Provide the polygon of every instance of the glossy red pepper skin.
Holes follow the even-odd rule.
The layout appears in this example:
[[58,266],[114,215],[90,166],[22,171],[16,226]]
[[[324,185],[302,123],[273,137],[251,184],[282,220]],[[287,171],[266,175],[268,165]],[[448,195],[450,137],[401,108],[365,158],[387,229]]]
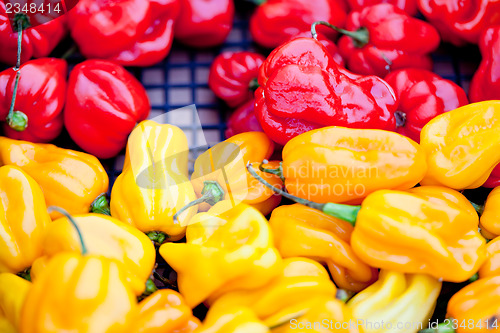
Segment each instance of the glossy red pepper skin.
[[254,90],[251,86],[252,80],[257,79],[260,67],[264,61],[265,57],[257,53],[245,51],[239,52],[225,52],[217,56],[211,66],[209,75],[208,84],[215,95],[225,101],[232,108],[236,107],[244,103],[253,98],[253,94]]
[[365,6],[366,7],[382,3],[389,3],[405,11],[408,15],[413,16],[417,14],[417,0],[348,0],[348,3],[351,10],[356,11],[362,10]]
[[429,53],[433,51],[439,46],[440,38],[436,29],[428,23],[409,16],[401,9],[387,3],[367,7],[359,11],[354,11],[349,14],[345,29],[352,32],[365,27],[368,31],[368,43],[361,47],[357,46],[355,41],[349,36],[342,36],[338,43],[340,52],[346,61],[348,68],[355,73],[367,75],[372,74],[383,77],[393,70],[404,68],[419,68],[432,70],[432,61]]
[[431,119],[445,112],[450,111],[464,105],[468,104],[467,96],[462,88],[451,81],[442,78],[436,74],[426,70],[420,69],[402,69],[393,72],[385,77],[385,81],[391,85],[397,97],[399,102],[396,114],[397,124],[397,132],[410,138],[419,143],[420,141],[420,133],[424,125],[428,123]]
[[[7,123],[3,123],[4,133],[10,138],[38,143],[48,142],[54,139],[61,133],[63,124],[63,109],[66,97],[66,85],[67,65],[64,60],[53,58],[42,58],[29,61],[20,66],[20,76],[14,110],[23,112],[28,118],[28,125],[24,131],[17,131],[9,127]],[[0,73],[0,120],[5,121],[10,108],[15,82],[16,73],[12,67]]]
[[120,0],[116,1],[96,0],[80,0],[73,10],[67,14],[72,37],[76,42],[82,54],[88,58],[96,58],[112,60],[120,64],[130,66],[149,66],[161,61],[169,53],[172,43],[174,22],[179,13],[179,0]]
[[[345,67],[345,63],[343,58],[339,51],[339,50],[336,44],[330,39],[323,34],[321,33],[317,33],[317,40],[322,44],[323,44],[330,54],[335,62],[341,67]],[[300,33],[290,39],[291,40],[302,37],[306,37],[311,38],[311,33],[310,31],[306,31],[301,33]]]
[[180,14],[175,24],[174,33],[175,38],[186,45],[199,48],[211,47],[219,45],[223,43],[228,35],[232,27],[234,16],[234,5],[233,0],[180,0],[181,6]]
[[254,109],[255,105],[255,99],[252,99],[243,104],[232,113],[227,122],[227,128],[225,132],[226,138],[229,138],[237,134],[247,132],[255,131],[264,132],[260,124],[255,115]]
[[[311,24],[317,21],[326,21],[337,26],[343,26],[346,18],[346,7],[343,1],[335,0],[267,0],[256,9],[250,20],[250,30],[252,38],[256,43],[268,48],[274,48],[288,41],[293,37],[300,33],[310,31]],[[327,36],[335,36],[335,32],[326,30]]]
[[394,114],[396,103],[396,98],[392,89],[385,81],[375,76],[361,76],[353,74],[337,65],[325,47],[319,42],[311,38],[297,38],[275,49],[269,56],[261,67],[259,78],[260,88],[255,92],[256,100],[255,114],[266,134],[274,141],[283,145],[295,136],[310,130],[328,126],[341,126],[355,128],[369,128],[391,130],[397,129]]
[[477,44],[481,33],[487,28],[493,25],[500,24],[500,2],[497,0],[476,0],[472,1],[454,0],[418,0],[418,7],[420,11],[426,18],[440,33],[443,40],[459,46],[469,43]]
[[84,150],[99,158],[109,158],[118,154],[125,145],[129,134],[137,123],[147,118],[150,110],[150,104],[145,90],[138,80],[121,66],[107,60],[87,60],[74,67],[69,77],[68,90],[64,115],[64,123],[72,139]]
[[[67,33],[66,21],[66,17],[63,15],[44,24],[29,28],[23,31],[22,45],[21,62],[23,63],[32,58],[36,58],[45,57],[49,55],[55,47]],[[0,1],[0,62],[10,65],[15,65],[17,58],[17,45],[18,33],[13,31],[6,10],[5,2]]]
[[496,100],[500,99],[500,63],[498,60],[500,57],[500,25],[488,28],[482,35],[479,44],[482,56],[482,61],[471,82],[469,94],[470,99],[473,103],[486,100]]

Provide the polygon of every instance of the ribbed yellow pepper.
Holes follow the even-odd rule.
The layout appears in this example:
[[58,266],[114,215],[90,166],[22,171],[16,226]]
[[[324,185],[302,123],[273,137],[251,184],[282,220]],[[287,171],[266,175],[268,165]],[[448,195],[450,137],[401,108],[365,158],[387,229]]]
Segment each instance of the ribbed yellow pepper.
[[119,333],[128,332],[137,310],[137,304],[135,296],[129,287],[121,263],[99,256],[70,253],[61,253],[52,258],[47,268],[37,279],[33,284],[26,298],[21,315],[20,333],[54,333],[67,332],[90,333]]
[[421,329],[426,328],[429,320],[434,310],[441,288],[442,283],[430,276],[422,274],[407,274],[383,270],[379,274],[379,280],[353,297],[347,304],[353,311],[353,315],[362,323],[365,332],[376,333],[415,333]]
[[254,208],[242,203],[234,207],[230,201],[225,200],[214,205],[208,212],[195,215],[188,226],[186,234],[186,243],[166,243],[160,247],[160,253],[165,260],[178,273],[178,286],[188,305],[193,307],[210,298],[214,300],[223,294],[232,291],[246,289],[254,289],[265,285],[280,272],[282,260],[273,244],[271,232],[267,221],[263,215]]
[[0,317],[0,332],[5,333],[18,333],[18,332],[7,319],[1,316]]
[[500,235],[500,187],[495,187],[489,194],[485,203],[484,210],[481,216],[480,221],[481,230],[484,235],[489,238],[493,238]]
[[[15,140],[0,136],[0,165],[15,165],[21,168],[39,184],[43,192],[47,206],[55,205],[63,208],[71,214],[82,214],[90,211],[92,205],[102,194],[107,192],[109,179],[106,172],[97,158],[85,153],[57,147],[51,144],[37,144],[24,141]],[[54,212],[50,214],[52,218],[60,217],[60,213]]]
[[31,283],[24,279],[16,275],[9,273],[0,273],[0,322],[3,322],[4,327],[11,330],[2,330],[2,324],[0,324],[0,332],[17,332],[20,325],[21,320],[20,318],[25,299],[31,287]]
[[188,157],[189,149],[187,139],[182,130],[175,126],[167,124],[159,124],[150,120],[146,120],[137,125],[130,135],[128,140],[124,165],[122,173],[117,177],[112,189],[110,206],[112,215],[120,220],[136,227],[143,232],[160,232],[164,234],[157,240],[161,243],[166,236],[170,240],[178,240],[184,237],[186,225],[190,219],[196,212],[196,208],[192,207],[180,215],[177,224],[173,220],[174,213],[196,198],[193,188],[188,178]]
[[[141,295],[145,288],[145,282],[150,276],[155,264],[155,249],[150,239],[144,234],[135,228],[112,217],[101,214],[86,214],[73,216],[79,228],[85,242],[86,247],[89,254],[100,255],[107,258],[115,259],[123,264],[129,282],[136,295]],[[43,242],[44,255],[50,258],[61,252],[73,252],[80,253],[82,250],[78,233],[67,218],[63,217],[52,222],[45,230]],[[33,266],[31,271],[34,281],[38,276],[43,265],[37,262],[48,260],[42,256]]]
[[486,249],[487,255],[486,260],[480,268],[479,271],[479,277],[482,278],[493,276],[500,275],[500,235],[486,244]]
[[486,101],[470,104],[442,114],[436,117],[426,124],[422,130],[420,143],[427,156],[428,171],[420,184],[429,185],[442,185],[456,189],[470,189],[479,187],[486,181],[493,169],[500,161],[500,149],[498,149],[500,139],[497,134],[500,130],[500,100],[498,101]]
[[269,333],[270,331],[268,327],[262,323],[252,311],[248,308],[240,306],[232,307],[228,307],[215,305],[210,308],[202,325],[195,333]]
[[42,255],[42,236],[44,229],[50,222],[50,218],[47,209],[42,191],[34,179],[19,168],[15,166],[4,166],[0,168],[0,272],[18,273],[30,267],[35,259]]

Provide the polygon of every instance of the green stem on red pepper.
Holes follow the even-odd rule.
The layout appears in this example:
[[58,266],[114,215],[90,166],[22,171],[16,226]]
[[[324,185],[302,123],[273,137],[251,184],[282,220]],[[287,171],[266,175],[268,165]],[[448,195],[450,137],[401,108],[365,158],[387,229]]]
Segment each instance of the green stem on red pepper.
[[73,217],[64,209],[60,207],[54,206],[49,206],[48,208],[48,212],[50,213],[54,211],[56,211],[62,214],[68,219],[75,229],[76,230],[79,237],[81,248],[81,254],[84,255],[88,253],[81,231]]
[[317,37],[316,26],[319,25],[323,25],[331,28],[342,34],[352,38],[354,42],[355,46],[360,48],[368,44],[369,40],[369,32],[364,26],[355,31],[349,31],[335,26],[325,21],[315,21],[311,26],[311,33],[313,38],[317,40],[318,36]]

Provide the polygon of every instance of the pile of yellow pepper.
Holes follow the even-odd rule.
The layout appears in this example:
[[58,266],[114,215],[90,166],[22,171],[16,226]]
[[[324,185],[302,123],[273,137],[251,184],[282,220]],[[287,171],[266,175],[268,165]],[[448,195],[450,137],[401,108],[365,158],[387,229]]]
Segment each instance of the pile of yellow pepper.
[[[37,144],[0,137],[0,333],[84,332],[89,333],[132,332],[185,333],[336,332],[500,332],[500,187],[492,190],[483,206],[475,208],[460,191],[481,187],[500,160],[500,101],[488,101],[464,106],[436,117],[423,128],[420,145],[397,133],[380,130],[328,127],[304,133],[289,141],[282,150],[282,160],[270,161],[275,145],[261,132],[241,133],[207,150],[196,159],[191,177],[188,172],[189,149],[185,134],[175,126],[145,120],[136,126],[128,140],[123,170],[112,186],[109,208],[106,197],[110,180],[97,157],[47,144]],[[465,285],[448,301],[446,319],[438,325],[431,321],[444,282]],[[162,277],[157,270],[158,254],[176,273],[178,290],[156,288],[152,280]],[[209,309],[202,322],[191,311],[202,303]],[[281,206],[282,196],[293,201]]]

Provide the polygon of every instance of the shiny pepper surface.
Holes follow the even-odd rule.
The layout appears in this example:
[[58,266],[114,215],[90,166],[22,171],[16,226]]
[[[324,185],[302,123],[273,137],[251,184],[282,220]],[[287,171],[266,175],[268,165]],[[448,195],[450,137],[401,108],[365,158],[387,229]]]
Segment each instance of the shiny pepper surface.
[[41,189],[34,179],[16,166],[2,166],[0,169],[0,272],[18,273],[30,267],[36,258],[42,256],[42,240],[44,229],[51,221],[47,211],[44,197]]
[[249,308],[241,306],[237,306],[229,308],[223,306],[213,305],[209,310],[202,326],[194,333],[270,333],[269,328],[261,322],[253,312]]
[[121,264],[107,258],[90,255],[83,256],[79,254],[69,253],[62,253],[53,258],[46,269],[33,284],[26,298],[21,315],[21,326],[20,333],[54,333],[63,331],[85,333],[119,333],[126,332],[130,325],[137,307],[135,296],[129,288]]
[[484,278],[492,276],[500,276],[500,236],[487,243],[486,248],[487,256],[486,260],[479,270],[479,274],[480,278]]
[[249,308],[262,320],[270,327],[278,326],[281,322],[286,321],[282,318],[293,318],[293,315],[308,308],[305,300],[311,300],[318,297],[333,297],[336,293],[336,288],[324,267],[310,259],[296,257],[283,259],[283,265],[282,270],[279,275],[272,280],[265,286],[252,290],[235,291],[227,293],[220,297],[212,306],[215,307],[231,309],[237,307],[244,306]]
[[[15,165],[19,167],[34,179],[42,189],[47,206],[55,205],[63,208],[71,214],[79,214],[88,213],[92,204],[96,198],[107,191],[109,180],[106,172],[97,158],[88,154],[58,147],[51,144],[37,144],[0,137],[0,165]],[[55,212],[50,214],[53,219],[61,215]]]
[[386,76],[385,79],[393,88],[399,102],[396,113],[397,123],[397,132],[406,136],[417,142],[420,142],[420,133],[424,125],[438,115],[462,106],[468,104],[467,96],[462,88],[453,82],[442,78],[436,74],[423,69],[408,68],[395,71]]
[[366,7],[374,5],[381,3],[389,3],[405,11],[408,15],[413,16],[417,13],[417,0],[348,0],[348,3],[351,9],[355,11],[359,11]]
[[174,223],[173,216],[180,208],[196,198],[193,188],[188,179],[188,145],[186,136],[178,127],[168,124],[162,125],[150,120],[142,122],[133,130],[128,139],[126,155],[122,173],[117,177],[112,190],[110,207],[111,215],[126,223],[134,226],[144,232],[157,231],[165,233],[171,241],[183,238],[187,222],[197,212],[194,207],[189,209],[179,216],[179,223]]
[[[427,327],[428,321],[432,316],[441,288],[442,283],[430,276],[423,274],[406,274],[397,272],[382,270],[380,273],[379,280],[353,297],[347,304],[352,309],[354,317],[361,320],[366,323],[363,328],[365,332],[415,333],[418,329]],[[409,328],[401,328],[400,323],[410,323],[413,325]],[[375,323],[380,323],[384,321],[385,325],[378,325],[378,328],[372,328],[376,325],[369,325],[368,322]]]
[[500,275],[480,279],[468,285],[452,296],[448,304],[447,311],[447,316],[456,320],[456,332],[461,333],[484,332],[495,333],[500,332]]
[[254,109],[255,105],[255,99],[252,99],[246,102],[236,109],[231,115],[227,121],[227,128],[225,132],[225,137],[229,138],[237,134],[248,132],[256,131],[263,132],[262,126],[260,124],[255,115]]
[[[333,0],[317,0],[313,1],[303,0],[269,0],[265,1],[260,1],[261,3],[253,14],[250,20],[250,30],[253,40],[257,43],[268,48],[274,48],[286,42],[296,35],[303,32],[310,31],[310,25],[316,21],[326,21],[334,25],[343,26],[346,18],[346,9],[343,1]],[[335,34],[331,31],[326,30],[332,38]]]
[[278,207],[273,211],[269,222],[275,239],[275,243],[281,255],[285,258],[297,256],[304,256],[318,261],[327,264],[333,279],[337,286],[344,289],[355,291],[361,290],[377,279],[377,271],[361,261],[353,251],[350,245],[350,239],[353,228],[349,223],[325,214],[318,210],[299,204]]
[[460,193],[444,187],[422,186],[404,192],[398,191],[383,190],[372,193],[362,203],[351,239],[351,245],[355,253],[365,262],[373,267],[407,273],[427,274],[436,278],[452,282],[462,282],[470,278],[479,268],[485,260],[485,239],[478,233],[478,217],[474,209]]
[[481,229],[485,231],[486,234],[494,236],[500,236],[500,187],[496,187],[488,196],[485,205],[484,210],[482,214],[480,219],[480,223]]
[[134,330],[130,332],[139,333],[192,333],[200,326],[200,322],[197,318],[193,316],[191,309],[186,305],[184,300],[180,294],[172,290],[167,289],[163,289],[157,291],[140,302],[138,306],[137,316],[133,326]]
[[[5,133],[8,137],[34,142],[47,142],[53,140],[61,133],[63,124],[63,108],[66,96],[66,85],[67,65],[64,60],[53,58],[44,58],[30,61],[20,66],[20,75],[14,110],[22,112],[27,116],[27,127],[21,131],[16,131],[5,122],[3,126]],[[0,119],[5,120],[8,115],[12,100],[15,83],[16,73],[12,67],[0,73]]]
[[199,213],[192,218],[187,229],[186,238],[186,243],[165,243],[160,248],[160,254],[173,269],[177,272],[179,289],[189,306],[194,307],[209,298],[213,301],[225,293],[233,291],[263,287],[279,274],[281,267],[281,257],[273,245],[273,240],[267,221],[261,213],[254,208],[242,203],[234,207],[230,201],[221,201],[215,205],[206,213]]
[[[146,281],[150,276],[155,263],[155,251],[154,246],[146,235],[135,228],[116,219],[102,214],[85,214],[73,216],[85,241],[86,248],[89,254],[98,255],[111,259],[115,259],[124,264],[127,279],[135,293],[139,296],[144,291]],[[75,252],[79,254],[82,250],[78,234],[73,226],[67,218],[63,217],[52,222],[45,230],[43,243],[44,255],[50,258],[62,252]],[[34,266],[32,270],[38,277],[41,272],[36,272]]]
[[423,129],[421,133],[421,145],[427,156],[428,171],[421,183],[425,185],[442,185],[456,189],[471,189],[476,188],[484,184],[494,168],[500,161],[500,152],[498,145],[500,141],[496,135],[500,130],[500,101],[486,101],[470,104],[440,115],[430,121]]
[[353,74],[338,66],[326,48],[319,42],[311,38],[297,38],[282,45],[274,50],[268,57],[261,67],[259,77],[260,88],[255,92],[256,102],[255,113],[266,134],[274,141],[283,145],[297,135],[318,128],[332,125],[359,128],[375,128],[392,130],[396,128],[394,113],[396,106],[396,98],[392,89],[386,82],[375,76],[361,76]]
[[417,143],[399,134],[387,131],[363,129],[353,129],[341,127],[328,127],[304,133],[288,142],[285,146],[282,153],[283,163],[283,174],[285,178],[285,185],[289,193],[305,199],[323,203],[328,202],[340,203],[345,202],[358,202],[372,192],[381,189],[409,189],[418,183],[424,176],[426,169],[425,154]]
[[500,17],[498,14],[500,10],[500,2],[496,0],[479,0],[473,1],[451,0],[418,0],[418,6],[420,11],[430,23],[438,29],[443,40],[450,42],[458,46],[468,43],[477,44],[481,33],[487,28],[493,25],[500,23]]
[[21,312],[26,297],[30,290],[32,284],[28,281],[16,275],[9,273],[0,273],[0,329],[2,329],[2,319],[5,321],[3,325],[11,329],[6,331],[0,330],[3,333],[17,333],[21,323]]
[[437,30],[430,24],[412,17],[393,5],[386,3],[367,7],[359,11],[354,11],[349,14],[345,28],[350,31],[363,32],[366,36],[366,40],[360,41],[348,36],[342,36],[338,43],[340,52],[345,59],[349,69],[358,74],[384,76],[393,70],[411,67],[432,70],[432,61],[429,53],[433,51],[439,46],[440,40]]

